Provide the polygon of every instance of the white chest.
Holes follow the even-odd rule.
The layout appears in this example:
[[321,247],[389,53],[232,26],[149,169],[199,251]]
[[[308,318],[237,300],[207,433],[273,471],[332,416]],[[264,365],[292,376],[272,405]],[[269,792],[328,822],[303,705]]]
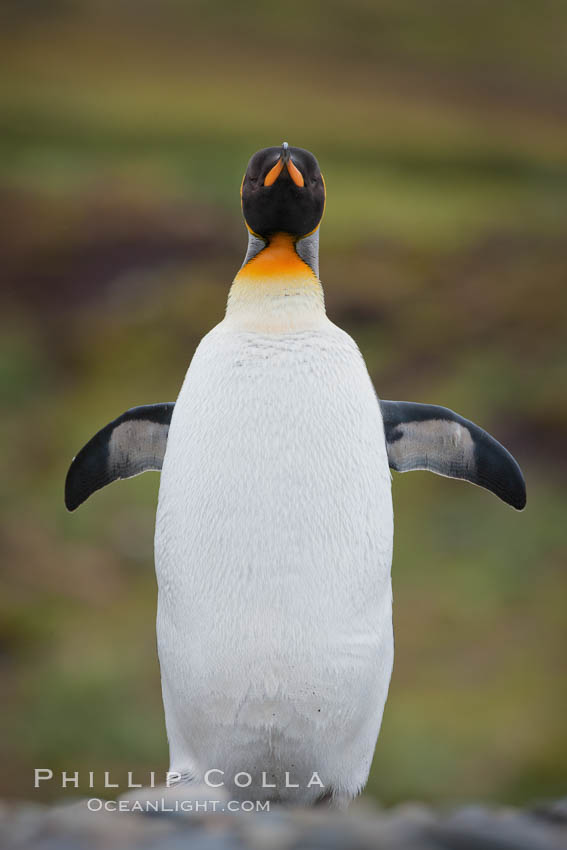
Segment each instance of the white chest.
[[[158,636],[166,709],[187,712],[188,733],[179,733],[185,758],[198,759],[208,726],[212,730],[202,752],[216,752],[220,728],[231,728],[231,754],[236,753],[235,726],[282,732],[282,725],[305,738],[310,720],[329,729],[348,713],[361,730],[371,716],[375,741],[391,667],[391,605],[390,572],[392,537],[390,478],[379,406],[364,364],[352,339],[328,322],[321,329],[285,334],[241,333],[219,324],[201,343],[192,362],[174,411],[162,474],[156,532],[156,566],[159,588]],[[179,735],[168,720],[169,741]],[[191,723],[199,725],[191,742]]]

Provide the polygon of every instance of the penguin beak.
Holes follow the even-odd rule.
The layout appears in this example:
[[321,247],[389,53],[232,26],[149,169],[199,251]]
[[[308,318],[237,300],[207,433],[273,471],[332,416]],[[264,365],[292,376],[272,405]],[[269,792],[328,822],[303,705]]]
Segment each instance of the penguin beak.
[[276,163],[270,170],[267,174],[264,180],[264,186],[267,187],[273,185],[280,175],[283,169],[284,163],[281,154]]
[[287,166],[288,172],[292,180],[296,186],[300,187],[304,187],[304,180],[303,176],[300,171],[295,165],[290,157],[287,162]]
[[283,142],[281,154],[276,163],[267,174],[264,180],[264,186],[268,187],[274,184],[286,166],[288,173],[294,184],[300,188],[304,186],[304,179],[301,173],[293,162],[289,149],[288,144]]

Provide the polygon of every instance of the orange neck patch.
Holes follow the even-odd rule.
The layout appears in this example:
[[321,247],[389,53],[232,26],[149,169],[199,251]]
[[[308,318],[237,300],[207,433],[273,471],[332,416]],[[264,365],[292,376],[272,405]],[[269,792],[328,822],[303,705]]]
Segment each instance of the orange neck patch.
[[292,278],[296,280],[311,280],[317,283],[317,279],[310,267],[300,258],[295,249],[294,239],[288,234],[279,233],[270,238],[269,244],[247,263],[236,275],[235,281],[243,279],[260,282],[280,281]]

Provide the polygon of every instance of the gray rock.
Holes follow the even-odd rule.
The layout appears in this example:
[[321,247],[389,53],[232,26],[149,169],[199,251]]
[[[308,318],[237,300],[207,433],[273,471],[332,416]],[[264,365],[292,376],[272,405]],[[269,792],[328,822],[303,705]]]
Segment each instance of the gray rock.
[[270,813],[204,813],[200,811],[178,814],[143,814],[124,811],[89,811],[85,800],[71,804],[48,806],[29,803],[0,803],[0,847],[4,850],[174,850],[330,850],[567,850],[567,800],[539,804],[529,810],[471,805],[444,814],[421,804],[409,803],[386,810],[371,806],[368,801],[358,802],[347,813],[323,808],[311,810],[274,808]]

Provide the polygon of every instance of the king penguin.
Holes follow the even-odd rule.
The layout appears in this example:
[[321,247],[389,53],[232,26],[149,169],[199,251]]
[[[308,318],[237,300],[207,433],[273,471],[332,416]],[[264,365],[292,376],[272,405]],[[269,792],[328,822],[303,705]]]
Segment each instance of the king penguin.
[[325,205],[325,185],[317,160],[309,151],[284,144],[255,152],[250,160],[241,187],[242,208],[249,235],[245,259],[231,286],[224,319],[202,339],[190,364],[177,401],[129,409],[96,434],[74,458],[66,479],[66,506],[72,511],[96,490],[117,479],[162,469],[155,533],[155,562],[158,586],[157,638],[171,771],[186,781],[222,785],[231,798],[310,805],[322,800],[342,806],[359,793],[366,783],[387,695],[393,662],[391,567],[393,526],[390,468],[401,472],[422,469],[481,485],[518,510],[526,505],[525,485],[519,465],[505,448],[478,426],[442,406],[379,400],[356,342],[327,318],[318,269],[319,228]]

